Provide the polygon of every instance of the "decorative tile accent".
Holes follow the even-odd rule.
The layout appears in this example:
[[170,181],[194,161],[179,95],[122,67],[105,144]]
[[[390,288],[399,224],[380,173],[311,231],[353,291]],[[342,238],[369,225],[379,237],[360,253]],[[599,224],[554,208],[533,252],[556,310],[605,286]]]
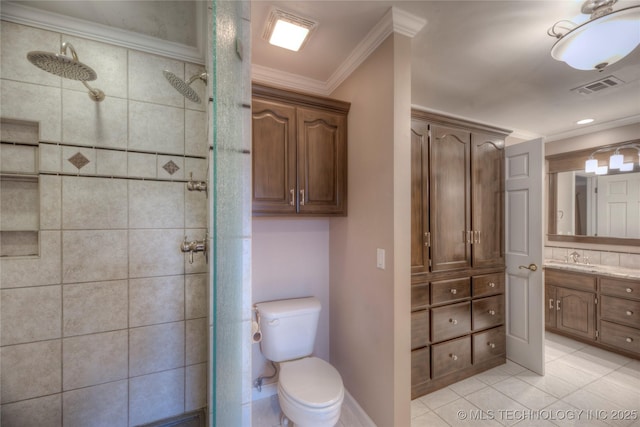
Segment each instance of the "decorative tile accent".
[[67,160],[77,168],[80,169],[85,166],[90,162],[82,153],[78,152]]
[[164,169],[171,175],[172,175],[180,169],[180,167],[170,160],[170,161],[163,165],[163,169]]

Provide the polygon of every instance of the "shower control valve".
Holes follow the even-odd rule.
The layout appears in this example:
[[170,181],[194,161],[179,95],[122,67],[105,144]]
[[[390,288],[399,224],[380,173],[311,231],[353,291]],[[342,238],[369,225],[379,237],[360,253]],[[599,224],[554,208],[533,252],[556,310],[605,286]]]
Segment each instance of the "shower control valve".
[[191,172],[190,175],[190,179],[187,183],[187,189],[190,191],[207,191],[207,181],[194,181],[193,178],[193,172]]
[[203,252],[204,257],[206,262],[208,262],[207,249],[207,238],[200,240],[187,241],[187,237],[185,235],[184,241],[181,243],[180,248],[183,253],[189,253],[189,263],[192,264],[193,262],[193,252]]

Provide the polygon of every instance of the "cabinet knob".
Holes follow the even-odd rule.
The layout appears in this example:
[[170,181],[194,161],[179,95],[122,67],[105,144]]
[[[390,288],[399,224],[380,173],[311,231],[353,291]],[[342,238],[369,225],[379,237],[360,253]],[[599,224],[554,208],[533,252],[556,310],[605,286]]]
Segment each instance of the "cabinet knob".
[[450,354],[451,359],[455,361],[458,360],[458,356],[454,354]]
[[633,339],[631,337],[627,337],[626,340],[627,343],[629,343],[633,342]]
[[488,314],[492,316],[494,316],[496,313],[496,311],[492,309],[490,310],[488,310]]
[[458,321],[456,319],[450,318],[449,321],[451,323],[454,325],[457,325],[458,323]]
[[632,293],[634,291],[630,288],[626,288],[626,292],[628,293]]
[[450,289],[450,293],[453,295],[456,295],[457,294],[457,290],[455,289]]
[[633,312],[629,310],[627,310],[626,313],[627,316],[632,316],[633,314]]
[[494,349],[496,347],[495,343],[493,343],[489,342],[488,345],[491,349]]
[[495,288],[496,284],[493,282],[491,282],[487,285],[491,288]]

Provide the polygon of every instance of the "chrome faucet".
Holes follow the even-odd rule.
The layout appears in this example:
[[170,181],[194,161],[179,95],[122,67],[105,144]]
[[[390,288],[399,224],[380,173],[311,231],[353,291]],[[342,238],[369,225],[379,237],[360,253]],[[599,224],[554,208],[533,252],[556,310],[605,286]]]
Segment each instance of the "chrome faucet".
[[205,262],[208,262],[207,251],[207,239],[206,235],[204,240],[199,240],[187,241],[187,237],[185,235],[184,241],[181,243],[180,248],[183,253],[189,253],[189,263],[192,264],[193,262],[193,252],[203,252],[205,258]]
[[580,254],[575,251],[570,254],[569,253],[569,257],[573,260],[574,263],[578,263],[578,259],[580,258]]

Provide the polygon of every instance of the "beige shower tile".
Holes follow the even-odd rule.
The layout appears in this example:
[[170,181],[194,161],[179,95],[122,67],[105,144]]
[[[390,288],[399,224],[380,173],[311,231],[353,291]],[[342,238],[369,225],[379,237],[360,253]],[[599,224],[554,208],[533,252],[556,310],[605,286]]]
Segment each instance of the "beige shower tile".
[[199,409],[207,406],[207,364],[205,363],[198,364],[186,367],[186,374],[185,405],[185,411],[190,411]]
[[191,319],[205,317],[208,315],[208,293],[207,282],[208,278],[207,274],[189,274],[185,276],[186,319]]
[[12,81],[3,79],[0,89],[0,110],[4,118],[39,122],[40,141],[61,142],[61,90],[56,88]]
[[1,383],[1,397],[2,403],[14,402],[22,400],[61,392],[61,340],[53,340],[26,344],[7,346],[0,348],[0,368],[2,372]]
[[75,229],[122,229],[127,228],[127,180],[120,179],[102,178],[72,177],[66,176],[62,178],[62,200],[63,226],[64,230]]
[[101,175],[120,177],[127,177],[127,153],[123,151],[105,150],[97,149],[96,152],[96,174]]
[[129,99],[167,105],[184,108],[184,99],[182,95],[174,89],[164,76],[162,71],[167,70],[173,73],[179,78],[184,80],[184,63],[180,61],[174,60],[168,58],[141,52],[129,50],[129,62],[128,66],[129,86]]
[[175,322],[130,329],[129,337],[129,376],[138,376],[180,367],[184,366],[185,358],[185,322]]
[[206,318],[199,318],[201,319],[187,320],[186,323],[186,364],[189,365],[206,362],[208,357],[208,327]]
[[157,159],[157,175],[159,179],[170,180],[178,180],[185,179],[184,157],[180,156],[173,156],[159,155]]
[[208,149],[207,138],[207,120],[206,113],[202,111],[185,110],[185,153],[189,155],[206,157]]
[[91,231],[63,231],[63,283],[88,282],[123,279],[127,277],[128,260],[127,243],[127,230],[95,230]]
[[128,297],[128,284],[126,280],[64,285],[63,294],[63,336],[69,336],[125,329],[128,327],[127,317]]
[[[207,87],[207,82],[197,78],[190,86],[199,95],[201,102],[196,104],[185,97],[185,108],[191,110],[205,111],[209,98]],[[185,82],[189,80],[192,76],[199,75],[206,71],[202,65],[189,63],[185,63]]]
[[37,256],[39,251],[38,244],[38,231],[5,231],[0,236],[0,257]]
[[95,102],[88,97],[85,88],[80,84],[81,92],[66,90],[62,90],[62,104],[63,108],[62,123],[63,143],[100,147],[119,148],[127,148],[127,100],[108,96],[101,102]]
[[58,173],[62,171],[61,158],[62,153],[62,149],[60,145],[46,144],[39,144],[39,172],[51,172]]
[[127,330],[72,337],[63,339],[63,391],[100,384],[127,378],[128,338]]
[[32,146],[18,145],[7,143],[2,143],[0,146],[0,170],[3,172],[9,172],[33,174],[38,172],[37,161],[38,160],[37,145]]
[[64,427],[127,427],[128,411],[128,380],[124,380],[106,384],[70,391],[63,393]]
[[7,345],[52,339],[60,337],[61,314],[61,285],[11,289],[0,291],[1,319],[1,345]]
[[4,179],[0,180],[0,204],[1,208],[0,223],[0,230],[15,231],[35,231],[39,230],[39,219],[40,215],[39,202],[39,188],[38,181],[30,177],[26,179],[17,178],[15,179]]
[[14,23],[3,21],[0,27],[0,48],[2,52],[0,74],[3,79],[14,80],[50,86],[60,87],[61,78],[44,71],[30,63],[26,58],[26,54],[31,51],[42,51],[60,53],[60,34]]
[[40,229],[45,230],[52,229],[56,230],[61,228],[62,202],[62,181],[60,176],[39,175],[40,187]]
[[184,197],[185,183],[153,181],[149,181],[129,180],[129,224],[131,228],[180,228],[184,227]]
[[180,250],[180,246],[184,238],[184,229],[142,230],[132,230],[129,231],[129,277],[133,278],[175,275],[184,274],[184,255]]
[[186,191],[185,198],[185,226],[189,228],[203,227],[207,227],[207,218],[208,200],[206,192],[194,191]]
[[[36,258],[22,258],[18,259],[4,258],[0,259],[0,286],[3,288],[11,288],[37,286],[61,283],[61,233],[58,231],[42,231],[40,234],[40,256]],[[24,273],[29,271],[29,275]]]
[[207,167],[207,159],[191,158],[185,158],[185,176],[188,180],[193,173],[192,180],[205,181],[209,180],[209,171]]
[[37,146],[39,138],[38,131],[38,124],[34,122],[12,120],[0,118],[0,141],[31,144]]
[[166,276],[162,277],[137,279],[130,279],[129,323],[131,327],[150,325],[159,323],[179,321],[184,319],[184,276]]
[[131,149],[168,154],[184,154],[184,109],[160,105],[133,101],[129,101],[129,149]]
[[206,258],[204,252],[198,252],[193,254],[193,263],[191,263],[189,253],[183,254],[184,258],[185,272],[189,274],[202,273],[206,273],[208,270],[208,260],[211,256],[210,249],[211,251],[211,240],[210,236],[207,236],[207,229],[204,228],[200,229],[186,229],[184,232],[189,241],[207,239],[207,247]]
[[177,369],[129,379],[129,422],[131,426],[135,426],[170,417],[184,412],[185,372],[184,368]]
[[155,178],[157,177],[157,169],[156,156],[155,154],[133,153],[128,153],[128,177]]
[[7,427],[23,427],[27,426],[48,427],[62,427],[62,413],[61,394],[56,394],[39,398],[31,399],[9,404],[2,405],[2,426]]
[[76,147],[70,146],[62,146],[62,171],[68,173],[87,175],[94,175],[96,172],[96,162],[95,149],[91,148]]
[[[99,104],[103,104],[114,97],[123,98],[127,98],[127,48],[71,36],[63,35],[63,39],[73,45],[79,57],[80,61],[94,69],[97,75],[97,79],[93,81],[89,82],[90,86],[102,90],[105,94],[105,99]],[[83,92],[88,101],[93,102],[87,95],[87,89],[79,82],[63,79],[62,84],[63,88]]]

